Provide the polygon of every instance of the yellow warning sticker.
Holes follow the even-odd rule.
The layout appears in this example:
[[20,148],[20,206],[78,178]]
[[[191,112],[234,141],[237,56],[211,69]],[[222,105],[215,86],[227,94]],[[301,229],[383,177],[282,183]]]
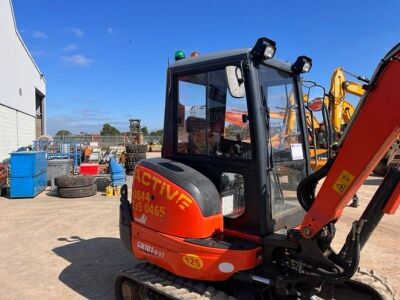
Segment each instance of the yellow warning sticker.
[[335,182],[332,187],[334,190],[340,194],[343,194],[349,185],[353,182],[354,178],[354,175],[353,175],[349,172],[345,170],[344,169],[338,178]]

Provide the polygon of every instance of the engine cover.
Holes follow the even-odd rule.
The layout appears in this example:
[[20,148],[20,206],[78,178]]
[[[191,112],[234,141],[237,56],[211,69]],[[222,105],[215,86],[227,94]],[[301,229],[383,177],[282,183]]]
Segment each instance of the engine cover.
[[206,238],[212,236],[214,233],[223,231],[223,220],[220,195],[212,182],[206,177],[197,171],[183,164],[162,158],[155,158],[141,161],[136,167],[134,175],[132,198],[132,209],[133,221],[138,223],[157,232],[183,238]]

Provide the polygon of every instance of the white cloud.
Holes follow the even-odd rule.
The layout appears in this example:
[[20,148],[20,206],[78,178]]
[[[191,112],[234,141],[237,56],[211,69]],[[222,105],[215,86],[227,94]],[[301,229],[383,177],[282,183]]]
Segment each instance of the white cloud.
[[64,29],[66,32],[74,34],[77,37],[82,37],[84,36],[84,32],[79,28],[71,27],[65,27]]
[[34,31],[33,36],[34,37],[40,39],[46,39],[49,37],[46,34],[46,33],[39,31]]
[[115,34],[114,33],[114,31],[112,27],[108,27],[106,30],[108,34],[109,33],[111,35]]
[[78,46],[75,44],[70,44],[66,46],[62,49],[61,48],[61,52],[68,52],[73,51],[78,49]]
[[88,58],[81,54],[75,54],[77,55],[67,56],[63,56],[60,58],[62,62],[69,65],[73,65],[77,66],[86,67],[90,66],[94,61],[93,59]]

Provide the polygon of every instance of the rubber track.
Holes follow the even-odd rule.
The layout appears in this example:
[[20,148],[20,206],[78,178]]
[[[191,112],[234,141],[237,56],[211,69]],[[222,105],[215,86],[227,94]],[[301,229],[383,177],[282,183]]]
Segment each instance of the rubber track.
[[130,279],[137,283],[138,283],[171,300],[236,300],[236,298],[227,295],[223,292],[216,289],[208,285],[201,281],[196,281],[176,276],[167,271],[148,263],[140,263],[133,269],[122,271],[119,275]]
[[372,270],[361,268],[360,267],[351,280],[364,284],[372,288],[385,300],[394,300],[398,299],[396,290],[389,284],[387,278],[381,276],[377,273]]

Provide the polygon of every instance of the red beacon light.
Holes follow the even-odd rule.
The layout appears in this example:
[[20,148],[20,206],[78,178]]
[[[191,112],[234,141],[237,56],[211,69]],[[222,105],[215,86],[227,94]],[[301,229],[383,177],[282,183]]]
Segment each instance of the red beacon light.
[[200,55],[199,52],[195,51],[193,51],[190,56],[193,57],[198,57]]

